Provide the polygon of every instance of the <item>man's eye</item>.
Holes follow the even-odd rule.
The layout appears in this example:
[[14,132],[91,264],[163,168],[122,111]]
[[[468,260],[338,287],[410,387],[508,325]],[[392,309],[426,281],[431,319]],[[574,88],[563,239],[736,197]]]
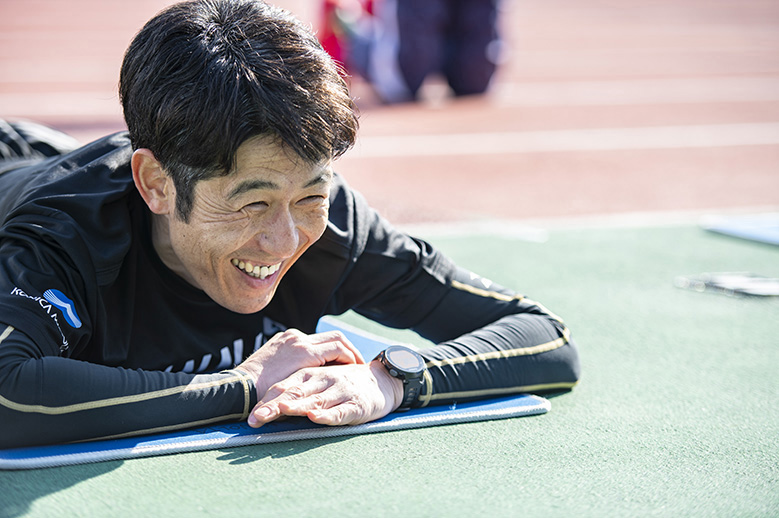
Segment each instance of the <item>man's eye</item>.
[[323,202],[326,198],[322,195],[312,195],[306,197],[302,199],[297,203],[302,204],[310,204],[319,203]]
[[260,201],[261,202],[256,202],[248,204],[244,206],[244,209],[262,209],[268,207],[268,203]]

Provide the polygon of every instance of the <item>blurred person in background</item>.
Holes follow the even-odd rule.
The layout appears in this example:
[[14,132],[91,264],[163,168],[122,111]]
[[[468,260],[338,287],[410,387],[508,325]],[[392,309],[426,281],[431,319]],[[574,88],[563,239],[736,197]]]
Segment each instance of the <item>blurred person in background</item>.
[[501,47],[498,28],[499,0],[324,0],[324,20],[319,36],[324,46],[336,60],[342,61],[350,72],[360,75],[369,83],[384,103],[398,103],[418,100],[422,86],[427,78],[437,74],[442,75],[454,96],[466,96],[486,93],[496,70]]

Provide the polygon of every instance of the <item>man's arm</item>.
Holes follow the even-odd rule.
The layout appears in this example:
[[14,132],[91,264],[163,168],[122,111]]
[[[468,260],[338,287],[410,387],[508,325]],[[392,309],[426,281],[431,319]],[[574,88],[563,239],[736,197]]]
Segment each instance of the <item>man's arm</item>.
[[524,392],[538,392],[571,388],[578,382],[580,371],[578,352],[568,329],[560,318],[535,301],[456,265],[428,242],[401,233],[356,199],[363,221],[370,229],[366,245],[339,291],[337,299],[342,304],[334,308],[334,314],[351,308],[366,317],[391,327],[412,329],[436,345],[419,351],[426,359],[428,375],[417,406]]
[[30,337],[6,324],[0,324],[0,424],[0,448],[14,447],[155,433],[205,425],[226,420],[246,419],[257,401],[258,386],[262,392],[303,368],[337,364],[364,364],[359,352],[338,332],[307,335],[291,330],[274,337],[238,368],[213,374],[193,374],[138,370],[110,367],[45,354]]
[[438,345],[419,351],[425,357],[429,375],[418,404],[422,406],[526,392],[544,392],[570,389],[578,383],[580,372],[578,350],[564,321],[539,303],[456,266],[447,281],[442,282],[440,287],[446,294],[432,312],[413,327]]
[[250,376],[236,370],[207,375],[155,372],[108,367],[55,356],[42,356],[38,347],[29,337],[10,326],[0,323],[0,447],[5,448],[159,432],[205,425],[219,421],[245,418],[257,398]]
[[[413,317],[415,309],[423,317],[410,327],[438,344],[419,351],[427,363],[422,392],[413,406],[443,404],[528,392],[536,393],[570,389],[577,384],[580,373],[578,353],[569,331],[561,319],[536,302],[457,267],[439,257],[430,262],[440,265],[435,275],[417,272],[413,277],[425,290],[396,282],[365,304],[372,308],[371,316],[389,323],[401,318]],[[402,394],[401,382],[388,376],[383,366],[374,361],[370,372],[362,365],[347,369],[305,369],[276,385],[264,396],[249,418],[251,426],[260,426],[283,415],[306,416],[313,421],[330,425],[357,424],[382,417],[398,407]],[[396,309],[382,315],[376,308]],[[436,302],[430,305],[418,304],[419,300]],[[387,303],[394,300],[404,301],[403,305]]]
[[[570,389],[578,383],[580,369],[577,350],[570,338],[570,333],[560,320],[534,303],[517,297],[524,312],[510,314],[462,336],[419,351],[426,361],[426,371],[422,393],[412,405],[416,407],[496,397],[509,394],[546,392]],[[250,425],[259,427],[283,415],[304,416],[319,424],[336,425],[358,424],[380,418],[397,409],[403,396],[402,382],[390,376],[377,360],[367,365],[303,369],[271,388],[254,409],[248,420]]]

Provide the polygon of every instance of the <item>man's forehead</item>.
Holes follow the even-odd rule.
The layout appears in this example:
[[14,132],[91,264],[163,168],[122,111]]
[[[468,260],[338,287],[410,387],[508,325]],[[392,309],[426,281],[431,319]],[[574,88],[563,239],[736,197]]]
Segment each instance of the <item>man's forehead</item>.
[[328,184],[332,179],[333,175],[330,162],[314,163],[306,160],[295,153],[277,138],[266,134],[248,139],[238,148],[233,169],[223,180],[225,181],[225,193],[229,199],[253,190],[278,190],[289,187],[300,188],[309,188],[322,184]]

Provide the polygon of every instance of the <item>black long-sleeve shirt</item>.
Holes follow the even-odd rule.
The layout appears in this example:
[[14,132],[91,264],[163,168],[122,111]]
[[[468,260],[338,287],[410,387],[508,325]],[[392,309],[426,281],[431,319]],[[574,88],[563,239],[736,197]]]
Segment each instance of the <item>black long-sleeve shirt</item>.
[[350,309],[388,326],[412,329],[437,345],[422,350],[428,369],[418,406],[513,393],[570,388],[579,380],[577,351],[563,322],[538,304],[458,267],[427,243],[395,230],[338,176],[331,192],[329,225],[325,233],[287,273],[270,304],[258,314],[236,314],[220,306],[164,266],[151,245],[149,212],[133,185],[129,162],[132,150],[125,134],[114,134],[70,153],[14,168],[0,169],[0,448],[148,433],[245,418],[258,400],[251,378],[233,368],[279,330],[293,327],[311,334],[322,316],[340,314]]

